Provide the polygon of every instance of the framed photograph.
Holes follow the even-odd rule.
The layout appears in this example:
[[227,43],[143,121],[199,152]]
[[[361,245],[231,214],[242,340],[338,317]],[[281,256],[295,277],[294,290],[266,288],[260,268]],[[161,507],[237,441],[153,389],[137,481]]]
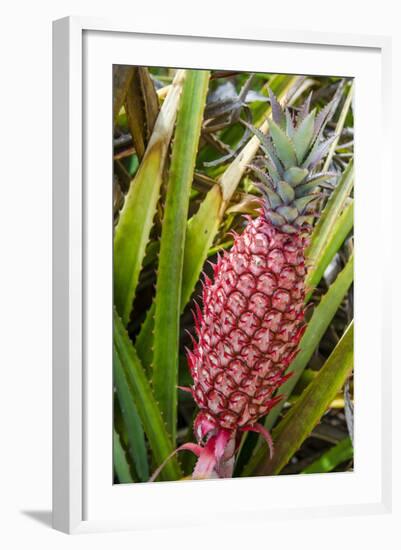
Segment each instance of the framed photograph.
[[390,387],[391,365],[383,297],[387,256],[383,243],[388,225],[389,177],[384,159],[388,106],[390,43],[387,38],[253,30],[206,36],[171,29],[167,32],[75,16],[54,22],[53,47],[53,197],[53,346],[54,528],[69,532],[202,525],[212,521],[262,521],[266,519],[389,513],[391,509]]

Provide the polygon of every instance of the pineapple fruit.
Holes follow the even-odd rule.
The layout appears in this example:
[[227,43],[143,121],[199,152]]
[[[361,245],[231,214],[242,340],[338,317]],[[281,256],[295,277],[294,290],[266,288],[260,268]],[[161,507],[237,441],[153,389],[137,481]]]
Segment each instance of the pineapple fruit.
[[307,272],[305,254],[319,196],[317,186],[334,174],[318,172],[318,168],[334,137],[323,141],[323,131],[332,114],[333,101],[317,114],[315,110],[309,111],[310,97],[295,115],[287,109],[282,109],[274,95],[270,93],[272,112],[268,136],[251,127],[259,139],[264,154],[257,165],[250,167],[256,179],[255,184],[262,193],[260,215],[254,219],[248,216],[246,227],[241,235],[235,234],[232,248],[224,253],[213,266],[214,276],[212,280],[205,276],[203,284],[202,308],[197,305],[194,314],[197,337],[187,354],[193,385],[188,388],[200,410],[193,426],[197,442],[184,444],[178,450],[190,450],[199,457],[193,474],[194,478],[231,477],[241,432],[257,431],[266,439],[273,453],[273,444],[270,433],[257,421],[269,412],[280,399],[275,393],[288,377],[287,368],[298,352],[299,343],[305,328],[305,280]]

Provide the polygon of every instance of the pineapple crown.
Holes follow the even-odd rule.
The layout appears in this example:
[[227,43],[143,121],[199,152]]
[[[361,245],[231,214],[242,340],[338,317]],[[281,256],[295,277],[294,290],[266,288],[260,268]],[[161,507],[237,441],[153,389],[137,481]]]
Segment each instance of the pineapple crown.
[[260,181],[254,183],[264,195],[264,211],[266,218],[283,232],[294,233],[303,228],[308,228],[312,225],[314,217],[313,213],[319,196],[316,192],[317,186],[337,174],[326,172],[317,172],[316,169],[320,162],[326,155],[336,135],[322,141],[324,129],[336,108],[336,97],[317,114],[315,109],[309,112],[311,94],[299,110],[296,117],[292,116],[288,108],[283,109],[272,92],[269,89],[272,117],[269,121],[269,135],[266,135],[256,128],[248,126],[258,138],[264,155],[260,160],[260,166],[249,166]]

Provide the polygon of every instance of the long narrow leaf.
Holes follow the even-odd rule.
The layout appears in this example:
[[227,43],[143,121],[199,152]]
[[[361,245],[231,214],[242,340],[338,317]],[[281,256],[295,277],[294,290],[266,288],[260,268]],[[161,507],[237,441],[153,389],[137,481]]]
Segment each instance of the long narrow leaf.
[[330,472],[340,464],[352,458],[353,456],[353,446],[350,438],[346,437],[323,454],[316,460],[302,471],[302,473],[325,473]]
[[181,98],[173,145],[161,239],[156,291],[153,366],[153,386],[155,395],[173,441],[175,441],[177,414],[177,382],[178,368],[179,322],[181,310],[181,289],[185,236],[187,221],[189,199],[208,86],[210,73],[207,71],[192,70],[187,72]]
[[296,153],[294,145],[283,130],[272,120],[269,123],[269,128],[275,148],[279,157],[282,161],[286,169],[296,165],[297,161]]
[[172,86],[156,121],[153,133],[135,178],[132,182],[123,207],[115,233],[114,242],[114,295],[115,305],[125,324],[128,322],[133,300],[146,247],[148,241],[159,196],[163,169],[167,154],[169,144],[174,127],[178,104],[185,75],[185,71],[178,71]]
[[116,389],[116,393],[119,401],[121,413],[124,423],[128,440],[130,454],[134,462],[136,471],[138,476],[141,481],[147,481],[149,478],[149,471],[146,447],[144,433],[134,400],[133,400],[127,380],[124,373],[118,353],[113,348],[113,360],[114,382]]
[[273,457],[259,466],[255,473],[259,475],[271,475],[278,474],[287,463],[309,435],[327,409],[337,393],[344,384],[353,367],[353,324],[352,322],[334,350],[314,380],[303,393],[289,412],[273,432],[275,444],[275,451]]
[[336,126],[334,134],[336,136],[331,145],[328,153],[326,157],[325,162],[323,167],[323,171],[329,170],[328,169],[335,151],[343,129],[347,114],[351,106],[353,95],[354,82],[352,82],[347,96],[343,106],[338,120]]
[[125,451],[121,443],[119,435],[114,428],[113,435],[113,462],[116,474],[120,483],[131,483],[134,481],[131,474]]
[[[163,419],[144,371],[139,359],[126,331],[122,321],[118,314],[114,310],[113,323],[114,345],[120,360],[116,364],[116,368],[121,368],[129,386],[130,390],[147,437],[157,466],[161,464],[172,452],[174,448],[167,431],[165,423]],[[181,478],[181,472],[176,459],[172,458],[166,465],[161,474],[164,480],[175,480]]]
[[343,243],[345,239],[352,229],[354,220],[354,207],[353,200],[350,201],[337,219],[336,219],[331,232],[328,238],[316,259],[316,263],[310,267],[306,281],[307,295],[307,301],[311,297],[313,289],[315,288],[321,279],[326,269]]
[[309,246],[306,252],[306,256],[311,269],[306,282],[307,288],[311,288],[319,281],[316,281],[317,274],[313,271],[322,261],[323,256],[327,253],[327,248],[331,246],[331,242],[335,237],[333,234],[334,228],[338,222],[339,217],[353,188],[354,178],[353,162],[350,162],[332,194],[321,216],[314,229]]

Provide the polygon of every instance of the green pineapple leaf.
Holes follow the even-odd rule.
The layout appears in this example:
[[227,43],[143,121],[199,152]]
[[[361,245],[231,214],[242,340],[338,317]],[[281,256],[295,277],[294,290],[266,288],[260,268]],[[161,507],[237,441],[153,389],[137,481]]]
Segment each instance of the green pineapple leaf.
[[116,474],[120,483],[133,483],[134,480],[131,474],[129,464],[127,458],[126,453],[121,443],[120,437],[114,428],[113,433],[113,463]]
[[334,226],[339,223],[338,220],[340,215],[353,188],[354,178],[353,162],[350,162],[340,179],[317,223],[313,231],[308,249],[306,251],[306,257],[310,265],[312,270],[306,281],[307,287],[314,287],[318,281],[318,275],[322,268],[312,275],[314,267],[319,265],[322,257],[327,251],[330,241],[337,236],[333,233]]
[[115,232],[114,241],[114,303],[125,324],[128,322],[141,268],[153,221],[159,196],[163,170],[168,151],[169,143],[173,132],[179,99],[186,71],[178,71],[174,82],[159,114],[150,140],[144,156],[134,179],[131,183]]
[[292,185],[295,186],[299,185],[305,178],[308,174],[308,170],[305,168],[301,168],[294,166],[285,171],[284,176],[285,180]]
[[179,324],[181,309],[182,274],[189,199],[193,176],[210,73],[208,71],[188,70],[182,92],[173,144],[160,246],[155,305],[153,368],[153,386],[155,395],[173,441],[175,440],[177,417],[177,391],[179,344]]
[[315,120],[314,139],[314,147],[317,146],[319,141],[322,136],[324,129],[335,113],[339,104],[343,97],[345,85],[345,80],[342,80],[339,84],[333,98],[317,115]]
[[323,173],[318,173],[312,176],[303,184],[296,187],[295,192],[295,196],[298,197],[302,196],[315,189],[318,185],[328,181],[330,179],[335,178],[338,174],[327,172]]
[[354,202],[350,198],[350,202],[344,208],[340,215],[336,218],[331,231],[320,252],[316,259],[315,263],[310,266],[306,280],[305,285],[307,289],[307,301],[311,298],[313,290],[317,285],[321,279],[325,271],[347,237],[352,229],[354,220]]
[[[282,227],[286,222],[287,221],[285,217],[277,212],[276,211],[268,210],[266,214],[267,219],[270,220],[273,225],[277,227]],[[285,208],[289,208],[287,207],[282,207]]]
[[260,129],[256,128],[246,122],[244,123],[259,140],[261,148],[265,154],[265,159],[268,166],[270,175],[275,182],[279,181],[282,171],[282,167],[280,161],[277,156],[272,143],[270,137],[263,133]]
[[333,142],[334,142],[336,138],[335,134],[329,138],[323,141],[317,140],[316,141],[305,161],[303,162],[302,166],[309,169],[309,170],[313,170],[319,163],[326,154],[330,147]]
[[341,463],[352,459],[354,451],[350,437],[346,437],[337,443],[308,466],[301,471],[305,474],[314,473],[326,473],[332,471]]
[[284,217],[286,221],[290,223],[295,221],[298,216],[298,212],[297,208],[292,207],[288,206],[279,206],[276,210],[276,212],[281,215],[280,216]]
[[294,204],[298,212],[302,214],[310,203],[318,198],[318,195],[314,194],[310,195],[309,195],[298,198],[294,200]]
[[[125,378],[140,418],[151,448],[155,463],[159,465],[173,452],[174,448],[167,431],[166,426],[144,370],[119,315],[114,310],[113,321],[113,339],[115,352],[119,360],[115,362],[114,367],[120,371],[121,376]],[[181,473],[177,460],[173,457],[167,464],[162,473],[163,479],[170,480],[180,479]]]
[[295,197],[295,193],[293,187],[292,189],[291,185],[286,182],[282,180],[276,183],[276,189],[282,200],[285,205],[287,205],[293,201]]
[[297,165],[297,158],[294,146],[292,142],[286,134],[273,120],[269,120],[269,128],[276,151],[279,158],[282,162],[285,168],[288,169],[292,167]]
[[273,191],[268,187],[257,186],[259,187],[262,194],[263,194],[271,208],[274,209],[281,205],[282,205],[282,200],[278,194]]
[[129,447],[129,453],[134,464],[138,476],[141,481],[146,481],[150,478],[144,432],[134,400],[132,398],[129,386],[122,367],[120,358],[116,350],[117,349],[113,349],[113,365],[114,383],[123,421],[125,426]]
[[286,132],[288,136],[289,136],[292,140],[294,135],[295,129],[292,120],[291,115],[288,109],[287,108],[285,112],[286,122]]
[[306,153],[309,149],[311,145],[314,133],[315,115],[316,111],[312,110],[308,115],[301,123],[297,128],[295,132],[292,137],[292,142],[293,142],[297,157],[299,163],[303,163],[302,162]]
[[[249,165],[249,167],[257,176],[261,183],[265,184],[264,185],[259,187],[264,188],[266,187],[272,191],[276,188],[274,182],[270,176],[268,172],[263,170],[257,166],[253,165]],[[257,182],[253,182],[253,186],[254,185],[259,188]],[[280,198],[278,197],[278,198],[280,202]]]

